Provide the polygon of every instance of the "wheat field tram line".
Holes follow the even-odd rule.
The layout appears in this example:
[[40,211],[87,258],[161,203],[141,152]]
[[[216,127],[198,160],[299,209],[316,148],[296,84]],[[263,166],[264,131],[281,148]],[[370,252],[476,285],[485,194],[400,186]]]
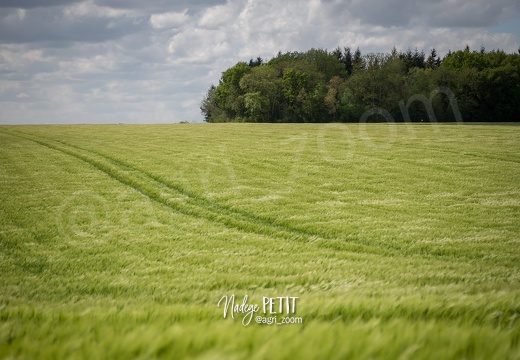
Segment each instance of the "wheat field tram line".
[[302,241],[333,240],[348,244],[349,251],[375,253],[381,254],[381,249],[368,249],[372,246],[317,233],[311,233],[301,229],[282,224],[278,224],[272,220],[256,216],[213,201],[188,191],[179,186],[125,162],[94,150],[88,150],[60,140],[47,139],[43,137],[12,130],[8,135],[15,136],[38,144],[52,150],[57,151],[87,163],[117,181],[132,188],[155,202],[159,203],[178,213],[215,222],[244,232],[257,234],[281,239]]
[[[124,185],[129,187],[142,194],[151,200],[177,213],[221,224],[227,227],[247,233],[251,233],[276,239],[312,243],[317,247],[336,252],[360,253],[378,257],[420,257],[429,258],[438,256],[424,250],[420,251],[403,251],[398,246],[391,244],[383,246],[368,243],[359,238],[346,237],[339,237],[315,231],[312,232],[283,223],[279,223],[275,220],[254,215],[212,200],[191,192],[158,176],[120,160],[94,150],[87,149],[59,140],[50,139],[11,129],[6,132],[4,128],[0,133],[33,142],[39,145],[66,155],[86,163]],[[462,257],[459,261],[466,261]]]

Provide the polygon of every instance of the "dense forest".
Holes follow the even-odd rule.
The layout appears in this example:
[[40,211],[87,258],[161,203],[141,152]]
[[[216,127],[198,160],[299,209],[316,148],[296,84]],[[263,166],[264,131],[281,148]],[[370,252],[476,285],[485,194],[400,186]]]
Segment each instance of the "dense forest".
[[349,47],[338,48],[331,52],[320,49],[312,49],[306,52],[295,52],[281,53],[268,61],[259,58],[245,62],[240,62],[222,73],[218,86],[212,85],[201,103],[201,110],[206,122],[315,122],[404,121],[518,121],[520,112],[520,54],[509,54],[499,50],[487,51],[483,48],[478,51],[471,51],[468,46],[463,50],[450,52],[440,59],[434,48],[427,56],[422,50],[399,52],[394,48],[390,53],[372,53],[363,55],[359,49],[353,51]]

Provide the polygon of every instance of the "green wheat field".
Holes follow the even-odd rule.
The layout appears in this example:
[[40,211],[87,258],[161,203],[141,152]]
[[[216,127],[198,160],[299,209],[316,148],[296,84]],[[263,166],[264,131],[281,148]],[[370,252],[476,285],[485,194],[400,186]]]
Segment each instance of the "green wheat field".
[[[0,136],[0,358],[29,359],[81,358],[86,359],[172,358],[229,359],[378,359],[520,359],[520,126],[480,124],[214,124],[26,126],[1,126]],[[301,324],[243,324],[244,314],[236,313],[234,320],[218,303],[221,298],[233,295],[239,305],[247,295],[249,304],[259,304],[261,317],[263,297],[298,297],[295,312],[287,316],[301,318]]]

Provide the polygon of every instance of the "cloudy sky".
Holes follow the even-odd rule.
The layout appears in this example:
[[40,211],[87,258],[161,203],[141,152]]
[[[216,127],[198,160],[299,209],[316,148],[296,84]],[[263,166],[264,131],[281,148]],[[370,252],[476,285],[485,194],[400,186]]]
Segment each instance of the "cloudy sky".
[[184,121],[201,122],[199,104],[209,86],[217,83],[222,72],[239,61],[247,61],[252,57],[272,58],[279,51],[304,51],[313,47],[331,50],[339,46],[359,47],[363,53],[389,51],[394,45],[399,50],[436,48],[440,54],[468,46],[478,50],[483,44],[487,50],[499,48],[513,53],[520,47],[520,0],[312,0],[308,1],[292,0],[171,0],[0,0],[0,124],[40,123],[168,123]]

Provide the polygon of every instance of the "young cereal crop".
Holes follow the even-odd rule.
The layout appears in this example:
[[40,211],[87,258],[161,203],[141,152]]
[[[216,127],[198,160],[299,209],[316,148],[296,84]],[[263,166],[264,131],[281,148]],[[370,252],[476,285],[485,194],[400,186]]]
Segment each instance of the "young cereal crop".
[[520,359],[520,126],[480,124],[195,124],[169,125],[2,126],[0,134],[0,358],[254,358],[283,358]]

